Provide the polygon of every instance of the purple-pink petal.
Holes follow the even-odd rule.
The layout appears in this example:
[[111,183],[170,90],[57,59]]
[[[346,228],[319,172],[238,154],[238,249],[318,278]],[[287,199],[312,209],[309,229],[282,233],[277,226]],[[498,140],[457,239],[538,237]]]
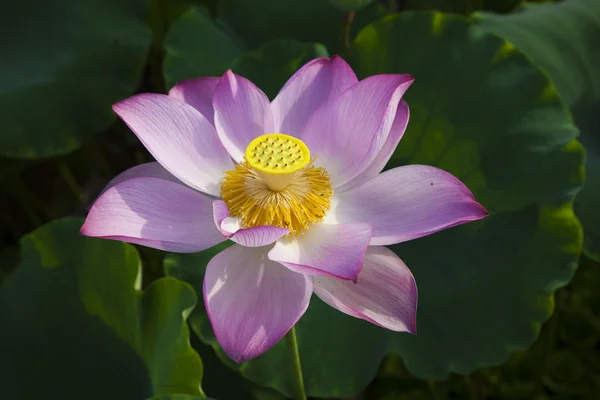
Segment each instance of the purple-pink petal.
[[317,109],[331,102],[346,89],[359,81],[349,65],[340,56],[335,56],[330,59],[324,57],[316,59],[306,64],[295,73],[286,83],[271,104],[273,115],[275,132],[287,134],[301,138],[301,134],[306,123]]
[[250,81],[228,70],[220,80],[215,91],[213,99],[213,105],[215,112],[215,126],[221,141],[233,159],[237,162],[241,162],[244,156],[247,145],[255,138],[266,133],[274,133],[272,115],[269,101],[266,95]]
[[308,275],[325,275],[355,281],[361,270],[366,249],[371,239],[372,229],[369,225],[364,223],[332,224],[319,223],[314,225],[296,237],[284,238],[278,241],[268,255],[271,260],[279,262],[293,271]]
[[289,229],[266,225],[247,228],[242,228],[238,218],[230,216],[228,208],[224,201],[216,199],[213,203],[213,209],[214,221],[217,227],[224,236],[234,242],[246,247],[259,247],[268,245],[273,243],[285,235],[289,233]]
[[414,80],[411,75],[377,75],[365,79],[347,89],[333,101],[318,109],[306,125],[301,136],[311,151],[312,155],[317,157],[316,164],[325,167],[331,176],[334,187],[338,187],[356,176],[371,164],[388,138],[401,98]]
[[148,162],[150,163],[141,164],[130,168],[122,172],[112,179],[107,184],[100,194],[100,195],[113,186],[119,183],[130,179],[144,177],[155,178],[162,179],[182,184],[184,184],[176,178],[157,162]]
[[449,173],[435,167],[420,165],[408,165],[389,170],[361,185],[336,195],[332,204],[332,208],[325,221],[338,223],[361,222],[369,224],[374,228],[371,245],[388,245],[402,242],[428,235],[453,226],[483,218],[488,215],[487,211],[479,204],[466,186],[458,179]]
[[207,194],[218,196],[220,191],[220,181],[224,171],[232,168],[232,161],[220,142],[215,129],[206,118],[191,106],[166,95],[145,93],[128,98],[114,105],[113,109],[132,130],[157,161],[171,173],[184,183]]
[[144,177],[131,179],[118,183],[107,190],[93,204],[81,229],[81,233],[86,236],[125,241],[172,252],[197,252],[213,246],[225,240],[213,223],[212,198],[179,183],[157,178]]
[[383,146],[379,151],[374,160],[358,175],[346,183],[337,188],[337,192],[341,192],[353,187],[357,186],[377,176],[382,171],[394,152],[404,133],[408,124],[410,113],[408,105],[405,100],[401,100],[397,110],[393,125],[387,138]]
[[364,262],[364,266],[357,283],[342,280],[331,277],[314,277],[314,289],[316,294],[329,305],[349,315],[360,318],[390,330],[416,333],[417,287],[414,279],[410,271],[398,256],[385,247],[370,246],[367,251]]
[[249,248],[234,244],[215,256],[208,264],[203,285],[204,301],[213,330],[220,345],[230,358],[239,363],[257,357],[275,345],[295,324],[307,309],[312,292],[312,282],[310,278],[291,271],[279,264],[268,259],[266,255],[267,247]]
[[184,102],[192,106],[198,111],[214,126],[214,112],[212,100],[215,90],[220,78],[216,77],[205,77],[203,78],[199,78],[186,80],[179,82],[169,91],[168,95]]

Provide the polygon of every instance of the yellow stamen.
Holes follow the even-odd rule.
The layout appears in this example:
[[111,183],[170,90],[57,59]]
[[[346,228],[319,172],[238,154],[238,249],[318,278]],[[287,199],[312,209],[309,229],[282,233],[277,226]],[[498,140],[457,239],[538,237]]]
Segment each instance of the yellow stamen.
[[[221,189],[221,196],[227,205],[231,215],[239,218],[242,226],[249,227],[268,225],[288,228],[292,234],[300,233],[314,223],[322,221],[329,210],[333,193],[328,173],[322,167],[314,167],[308,149],[304,143],[298,139],[282,134],[262,135],[250,143],[246,151],[246,159],[224,174]],[[290,159],[293,152],[294,159]]]
[[292,180],[297,172],[310,162],[310,152],[307,146],[300,140],[294,137],[282,134],[277,133],[263,135],[255,139],[247,146],[245,158],[251,168],[252,168],[260,175],[271,190],[276,191],[282,191]]

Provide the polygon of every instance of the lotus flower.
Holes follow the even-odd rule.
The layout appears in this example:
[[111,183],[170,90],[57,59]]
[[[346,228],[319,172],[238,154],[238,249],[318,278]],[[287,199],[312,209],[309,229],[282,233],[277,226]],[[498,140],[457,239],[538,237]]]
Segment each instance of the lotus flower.
[[199,252],[226,240],[235,242],[208,262],[203,287],[205,305],[215,334],[222,348],[236,363],[252,359],[276,344],[304,314],[313,293],[331,306],[347,314],[394,331],[416,332],[417,290],[413,276],[401,259],[384,246],[415,239],[453,226],[485,217],[487,212],[459,180],[443,170],[424,165],[408,165],[381,172],[397,146],[409,121],[409,107],[402,97],[414,80],[410,75],[375,75],[359,81],[349,65],[339,57],[314,59],[294,74],[272,102],[250,81],[229,71],[220,78],[200,78],[180,82],[167,94],[138,94],[114,105],[114,110],[158,161],[133,167],[113,179],[91,208],[81,231],[83,235],[124,241],[171,252]]

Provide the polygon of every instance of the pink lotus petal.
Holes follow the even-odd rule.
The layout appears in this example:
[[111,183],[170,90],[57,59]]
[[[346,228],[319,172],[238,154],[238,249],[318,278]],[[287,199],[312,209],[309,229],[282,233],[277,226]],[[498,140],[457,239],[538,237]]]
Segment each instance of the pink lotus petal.
[[227,71],[220,80],[213,97],[213,104],[215,111],[215,125],[220,139],[224,146],[235,161],[239,162],[243,159],[247,145],[255,138],[266,133],[274,133],[273,126],[273,119],[270,108],[268,97],[250,81],[229,71]]
[[192,106],[198,111],[214,126],[214,112],[212,100],[213,95],[220,78],[216,77],[205,77],[203,78],[199,78],[186,80],[179,82],[169,91],[168,95],[184,102]]
[[213,211],[214,221],[217,227],[225,237],[245,247],[259,247],[268,245],[273,243],[285,235],[289,233],[289,229],[266,225],[249,228],[242,228],[238,218],[230,216],[228,208],[224,201],[218,200],[213,201]]
[[218,196],[220,192],[220,180],[225,170],[232,168],[232,161],[218,139],[215,129],[206,118],[191,106],[165,95],[145,93],[128,98],[114,105],[113,109],[133,131],[144,145],[160,164],[172,174],[186,184],[205,193]]
[[377,75],[365,79],[347,89],[332,102],[318,110],[306,125],[301,137],[309,147],[312,155],[317,157],[316,164],[325,167],[331,176],[334,187],[340,186],[359,174],[372,163],[388,138],[401,97],[414,81],[411,75]]
[[111,187],[93,204],[81,229],[81,233],[86,236],[125,241],[163,250],[177,252],[197,252],[213,246],[225,240],[213,223],[212,206],[212,198],[181,184],[161,179],[145,177],[126,180]]
[[377,176],[382,171],[394,152],[404,133],[408,124],[410,113],[408,104],[402,99],[397,110],[394,122],[385,143],[369,166],[368,166],[358,175],[346,183],[337,188],[337,192],[341,192],[357,186]]
[[361,185],[336,195],[332,203],[332,208],[325,221],[333,223],[362,222],[370,224],[374,230],[371,245],[388,245],[402,242],[428,235],[453,226],[480,219],[488,215],[487,211],[477,203],[468,188],[454,176],[438,168],[421,165],[408,165],[389,170]]
[[314,289],[316,294],[329,305],[349,315],[360,318],[390,330],[397,331],[416,333],[417,286],[410,271],[398,256],[385,247],[370,246],[367,251],[364,262],[364,266],[357,283],[346,281],[331,277],[314,277]]
[[150,163],[141,164],[128,169],[122,172],[110,181],[107,184],[100,194],[100,195],[113,186],[119,183],[133,178],[146,177],[162,179],[182,184],[184,184],[171,174],[157,162],[148,162]]
[[279,262],[293,271],[308,275],[327,275],[350,280],[355,282],[362,267],[364,255],[372,234],[372,228],[367,224],[361,223],[339,224],[334,225],[319,223],[309,228],[301,234],[295,237],[282,239],[278,241],[268,255],[271,260]]
[[335,56],[330,59],[324,57],[316,59],[306,64],[295,73],[287,82],[271,104],[274,122],[275,132],[283,133],[299,137],[307,121],[318,108],[332,101],[347,88],[357,83],[358,79],[348,64],[340,56]]
[[215,256],[207,265],[203,288],[205,306],[215,335],[223,350],[235,361],[239,363],[257,357],[275,345],[295,324],[307,309],[312,292],[312,283],[309,277],[291,271],[279,264],[268,259],[266,255],[268,248],[249,248],[234,244]]

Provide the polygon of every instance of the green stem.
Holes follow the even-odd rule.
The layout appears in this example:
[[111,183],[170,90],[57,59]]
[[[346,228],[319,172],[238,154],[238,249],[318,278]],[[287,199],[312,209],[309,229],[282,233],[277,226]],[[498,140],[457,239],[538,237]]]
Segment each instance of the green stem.
[[165,0],[151,0],[149,10],[149,23],[153,31],[153,38],[148,62],[149,66],[150,81],[154,90],[165,94],[165,84],[162,72],[162,65],[164,54],[164,49],[163,44],[166,32],[168,28],[168,22],[166,21],[167,5]]
[[83,189],[79,185],[76,180],[69,168],[63,160],[59,160],[57,163],[60,172],[67,185],[76,197],[81,204],[86,205],[86,200],[85,195]]
[[350,12],[346,15],[345,19],[344,34],[344,46],[346,50],[350,49],[351,41],[351,29],[352,23],[355,17],[355,12]]
[[440,398],[435,381],[429,380],[427,381],[428,385],[429,391],[431,395],[434,400],[438,400]]
[[464,378],[465,384],[468,392],[468,396],[469,400],[478,400],[479,396],[478,397],[478,392],[474,383],[472,380],[470,375],[465,375]]
[[295,330],[295,327],[291,327],[293,328],[286,334],[285,338],[289,356],[288,360],[290,367],[294,389],[295,400],[305,400],[307,399],[304,388],[304,384],[302,372],[297,341]]

